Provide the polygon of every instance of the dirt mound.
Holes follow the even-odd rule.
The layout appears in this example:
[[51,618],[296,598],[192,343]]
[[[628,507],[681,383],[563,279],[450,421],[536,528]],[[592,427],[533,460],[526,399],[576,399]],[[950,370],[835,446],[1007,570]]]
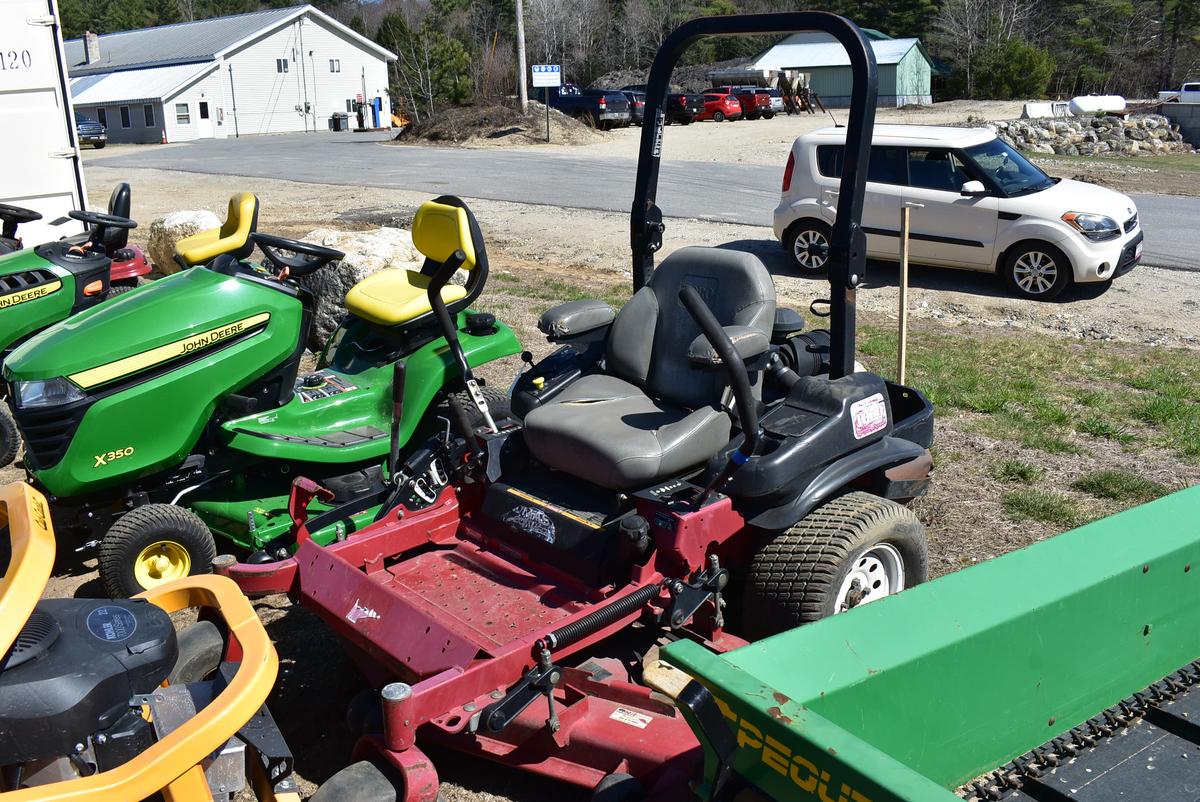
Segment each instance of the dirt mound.
[[[411,123],[396,139],[401,142],[427,142],[483,147],[546,142],[546,108],[541,104],[531,100],[528,113],[522,114],[517,108],[501,105],[477,105],[447,108],[418,123]],[[550,142],[557,144],[587,144],[605,139],[606,134],[551,108],[550,115]]]
[[[673,71],[671,79],[671,92],[699,93],[713,85],[706,77],[707,73],[715,69],[737,67],[746,63],[746,59],[734,59],[713,63],[679,66]],[[644,84],[648,81],[649,67],[644,70],[615,70],[605,74],[592,83],[592,86],[606,88],[619,88],[628,85]]]

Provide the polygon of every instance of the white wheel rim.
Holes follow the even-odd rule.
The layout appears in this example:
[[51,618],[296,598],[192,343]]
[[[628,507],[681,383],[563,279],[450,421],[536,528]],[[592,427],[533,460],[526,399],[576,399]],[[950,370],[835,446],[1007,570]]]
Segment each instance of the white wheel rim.
[[1030,294],[1039,295],[1049,291],[1057,281],[1058,275],[1057,265],[1052,256],[1040,251],[1027,251],[1018,258],[1014,264],[1013,271],[1014,281],[1021,290]]
[[802,268],[813,270],[823,268],[828,259],[829,241],[819,230],[807,229],[798,233],[794,242],[794,251],[795,259]]
[[905,586],[904,563],[899,551],[889,543],[880,543],[856,557],[840,588],[835,602],[834,613],[840,613],[852,608],[873,602],[904,590]]

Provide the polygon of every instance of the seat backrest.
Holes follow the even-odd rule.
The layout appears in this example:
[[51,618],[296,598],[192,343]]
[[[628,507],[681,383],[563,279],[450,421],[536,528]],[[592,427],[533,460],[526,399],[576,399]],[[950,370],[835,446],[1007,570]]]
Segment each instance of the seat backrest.
[[[107,213],[118,217],[127,218],[131,217],[131,193],[130,184],[121,181],[114,189],[108,202]],[[112,226],[105,226],[102,233],[102,244],[106,253],[111,259],[117,251],[127,247],[129,233],[129,229]]]
[[211,229],[180,239],[175,245],[176,259],[185,267],[208,263],[220,255],[228,254],[237,259],[245,259],[253,253],[254,245],[251,235],[256,231],[259,206],[258,198],[252,193],[242,192],[231,196],[225,221],[218,229]]
[[468,273],[465,285],[467,296],[447,307],[453,313],[465,308],[479,296],[488,277],[488,260],[482,232],[475,217],[467,205],[459,197],[446,195],[423,203],[415,214],[411,231],[414,248],[427,258],[421,272],[431,276],[457,250],[461,250],[466,258],[460,268]]
[[688,357],[689,346],[701,331],[677,296],[684,286],[691,286],[700,294],[722,326],[739,325],[758,329],[770,339],[775,315],[775,287],[769,272],[758,258],[745,252],[694,246],[678,250],[658,265],[647,285],[633,295],[614,320],[608,341],[607,362],[609,372],[644,389],[650,396],[692,408],[719,403],[729,381],[726,371],[694,369]]

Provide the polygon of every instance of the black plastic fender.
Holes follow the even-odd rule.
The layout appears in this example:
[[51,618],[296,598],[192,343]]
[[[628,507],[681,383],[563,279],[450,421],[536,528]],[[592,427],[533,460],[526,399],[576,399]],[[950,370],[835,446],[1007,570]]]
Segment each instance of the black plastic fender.
[[747,524],[763,529],[775,531],[785,530],[801,520],[824,501],[833,496],[855,479],[871,471],[908,461],[922,456],[927,451],[921,446],[900,438],[888,436],[859,450],[845,456],[829,465],[811,481],[804,491],[787,503],[758,512],[747,520]]

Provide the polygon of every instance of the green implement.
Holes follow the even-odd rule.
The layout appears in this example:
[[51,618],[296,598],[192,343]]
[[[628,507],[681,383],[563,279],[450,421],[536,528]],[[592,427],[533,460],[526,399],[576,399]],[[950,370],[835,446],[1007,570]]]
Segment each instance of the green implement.
[[1026,800],[1194,800],[1200,783],[1200,691],[1188,691],[1200,676],[1193,662],[1200,654],[1200,487],[1194,487],[891,597],[718,656],[687,640],[664,649],[664,659],[698,680],[710,691],[728,731],[712,726],[713,719],[683,706],[707,753],[703,799],[733,798],[734,787],[749,785],[771,799],[837,802],[943,802],[956,799],[955,789],[968,798]]

